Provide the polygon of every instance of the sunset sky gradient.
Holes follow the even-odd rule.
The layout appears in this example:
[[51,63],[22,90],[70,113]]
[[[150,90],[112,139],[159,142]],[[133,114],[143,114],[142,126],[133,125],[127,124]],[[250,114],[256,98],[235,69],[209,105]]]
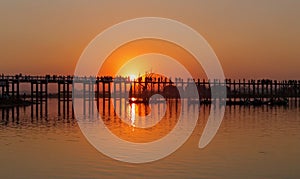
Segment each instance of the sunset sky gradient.
[[[44,0],[36,1],[31,0],[25,1],[11,1],[5,0],[0,2],[0,63],[0,73],[9,74],[21,73],[26,74],[58,74],[66,75],[73,74],[78,59],[83,50],[93,38],[105,29],[117,23],[134,18],[150,16],[168,18],[176,20],[186,24],[198,31],[209,43],[214,50],[222,65],[226,78],[247,78],[300,79],[300,20],[300,1],[294,0],[279,1],[275,0],[265,0],[241,1],[237,0],[213,1],[187,0],[189,1],[172,0],[160,1],[162,0],[144,1],[137,0],[129,1],[79,1],[75,0],[49,1]],[[191,69],[193,73],[197,74],[197,69]]]

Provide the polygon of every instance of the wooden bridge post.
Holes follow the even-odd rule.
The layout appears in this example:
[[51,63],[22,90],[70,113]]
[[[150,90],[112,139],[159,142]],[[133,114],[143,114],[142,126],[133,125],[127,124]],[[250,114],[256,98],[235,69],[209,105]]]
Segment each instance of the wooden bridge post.
[[40,93],[39,91],[40,97],[39,95],[40,99],[40,103],[42,104],[43,98],[43,84],[44,83],[40,82]]
[[60,101],[60,91],[61,93],[60,88],[60,83],[59,80],[57,84],[59,85],[57,86],[58,92],[57,90],[58,94],[58,101]]
[[35,85],[36,85],[35,91],[36,99],[36,104],[38,104],[38,93],[39,95],[38,90],[38,83],[37,80]]
[[256,98],[260,98],[261,97],[260,92],[261,94],[260,87],[260,80],[257,80],[256,85],[256,89],[257,87],[256,92]]
[[58,113],[59,117],[61,114],[60,109],[61,107],[60,106],[61,94],[60,85],[61,87],[60,82],[60,81],[57,82],[58,86],[57,85],[58,93]]
[[108,85],[108,95],[109,95],[108,97],[110,100],[111,96],[111,82],[109,80]]
[[63,104],[65,102],[66,96],[66,90],[65,79],[62,84],[63,86]]
[[92,80],[90,86],[91,84],[91,93],[90,91],[91,97],[90,101],[91,105],[92,115],[94,115],[94,104],[95,96],[95,92],[94,87],[95,89],[95,84],[94,80]]
[[18,77],[17,82],[17,99],[20,99],[20,82]]
[[265,95],[265,82],[263,79],[261,82],[262,95],[261,93],[262,97],[262,101],[264,101]]
[[105,98],[105,85],[104,81],[101,82],[102,86],[102,97],[104,101]]
[[88,80],[88,113],[90,116],[91,112],[91,82],[92,81]]
[[33,86],[33,82],[31,82],[31,103],[33,103],[33,89],[34,91]]
[[241,80],[239,78],[238,83],[239,96],[239,102],[241,99]]
[[13,98],[15,95],[15,85],[14,80],[12,80],[11,85],[11,92]]
[[[97,104],[97,108],[99,111],[99,77],[97,77],[96,82],[96,96]],[[98,112],[96,113],[99,114]]]
[[5,87],[6,83],[4,84],[5,83],[1,84],[2,86],[2,97],[4,95],[5,91]]
[[47,118],[48,114],[48,78],[45,82],[45,115]]
[[43,115],[43,82],[41,81],[39,81],[40,85],[40,89],[39,94],[40,102],[39,107],[40,105],[40,114],[41,118]]
[[265,98],[268,100],[270,97],[270,91],[271,89],[270,80],[266,80],[266,93]]
[[230,79],[226,79],[226,84],[225,84],[227,95],[228,101],[230,101],[231,103],[232,99],[231,93],[232,93],[231,83]]
[[237,93],[236,88],[236,81],[234,79],[233,83],[234,91],[233,95],[234,93],[233,98],[234,98],[234,102],[236,102],[236,97]]
[[247,84],[248,88],[247,97],[250,101],[251,95],[251,83],[249,79]]
[[276,98],[278,94],[277,85],[277,80],[274,81],[275,85],[274,83],[275,87],[274,85],[275,90],[274,88],[275,92],[274,95]]
[[86,115],[86,80],[85,78],[82,82],[83,86],[83,95],[82,93],[83,97],[83,115]]
[[48,101],[48,81],[46,81],[45,84],[45,100]]
[[9,95],[9,81],[7,79],[6,88],[6,93],[5,91],[6,95]]
[[117,95],[117,88],[116,90],[117,86],[116,81],[114,79],[113,84],[114,97],[116,100],[117,96],[116,93]]
[[160,94],[160,88],[161,78],[158,78],[157,89],[158,94]]
[[256,90],[256,80],[251,80],[252,82],[252,98],[255,98]]
[[270,83],[270,97],[273,98],[274,97],[273,90],[273,80],[271,80]]
[[243,79],[243,99],[245,102],[246,94],[246,81],[247,80]]
[[[184,89],[184,80],[180,78],[181,82],[181,85],[183,91]],[[182,99],[184,96],[181,96]]]
[[69,82],[68,80],[66,86],[67,84],[67,117],[69,117],[69,109],[70,95],[70,91]]
[[296,85],[297,91],[297,100],[299,103],[300,91],[300,80],[299,80],[295,83],[297,83],[297,87]]
[[124,97],[128,96],[127,95],[127,81],[128,80],[124,79],[124,92],[125,96]]
[[66,97],[65,94],[66,96],[65,91],[65,87],[66,89],[65,84],[65,79],[63,79],[63,84],[62,82],[63,88],[63,93],[62,106],[63,114],[63,118],[65,118],[66,114],[66,100],[65,102]]

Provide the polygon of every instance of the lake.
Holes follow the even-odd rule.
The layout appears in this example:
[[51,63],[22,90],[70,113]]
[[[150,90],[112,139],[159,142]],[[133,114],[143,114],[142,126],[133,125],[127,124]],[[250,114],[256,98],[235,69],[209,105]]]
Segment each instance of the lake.
[[[150,178],[251,178],[300,178],[300,109],[299,105],[291,103],[288,107],[254,106],[226,106],[224,118],[218,132],[211,142],[203,149],[198,148],[198,144],[210,111],[210,106],[201,104],[199,117],[195,129],[189,138],[180,148],[170,155],[162,159],[153,162],[138,164],[117,161],[101,153],[90,144],[81,131],[76,119],[72,119],[72,112],[68,104],[69,110],[62,110],[68,106],[61,104],[58,111],[58,101],[54,99],[48,99],[47,111],[44,106],[36,108],[36,105],[14,109],[0,109],[1,122],[0,129],[0,178],[139,178],[143,177]],[[178,114],[178,106],[175,101],[170,101],[166,109],[159,107],[159,103],[153,105],[151,109],[143,104],[130,105],[125,102],[120,108],[120,112],[128,113],[132,118],[133,114],[143,116],[147,115],[152,110],[156,113],[165,109],[165,120],[157,123],[157,127],[150,130],[140,130],[132,124],[125,123],[114,113],[112,104],[105,104],[100,111],[100,115],[108,129],[115,135],[128,141],[140,143],[152,141],[164,136],[173,129],[177,122]],[[184,121],[189,121],[189,117],[198,110],[191,105],[183,107],[182,115]],[[133,153],[137,149],[131,148]]]

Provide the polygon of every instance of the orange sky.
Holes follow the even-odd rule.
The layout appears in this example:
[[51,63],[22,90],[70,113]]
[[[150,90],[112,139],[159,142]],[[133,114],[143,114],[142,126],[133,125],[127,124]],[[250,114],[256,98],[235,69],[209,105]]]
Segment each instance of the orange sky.
[[[165,55],[177,60],[190,74],[195,77],[200,76],[198,77],[207,78],[201,66],[193,56],[187,51],[179,46],[174,44],[170,42],[165,41],[156,39],[144,39],[142,40],[137,40],[123,45],[113,52],[106,60],[99,72],[99,77],[107,74],[115,76],[120,69],[124,66],[125,70],[121,75],[128,75],[132,74],[136,76],[142,75],[146,72],[161,73],[170,71],[174,70],[173,64],[168,64],[164,63],[165,60],[161,59],[157,60],[155,65],[153,64],[154,58],[152,61],[151,56],[147,58],[146,56],[140,58],[140,60],[132,64],[133,65],[128,64],[128,61],[133,60],[137,57],[144,54],[148,54],[155,53]],[[134,65],[141,66],[141,69],[146,69],[146,71],[142,71]],[[142,68],[143,65],[146,68]],[[179,68],[174,68],[177,70]]]
[[182,1],[178,0],[170,1],[138,1],[78,1],[74,0],[70,1],[13,1],[4,0],[0,2],[0,63],[0,73],[13,74],[17,73],[30,74],[73,74],[76,63],[87,44],[98,34],[112,25],[128,19],[147,16],[154,16],[174,19],[189,25],[203,35],[213,48],[221,63],[226,77],[237,78],[261,78],[300,79],[300,49],[300,20],[300,2],[295,0],[277,1],[270,0],[262,1],[257,0],[249,1],[232,0],[228,1],[202,1],[198,0]]

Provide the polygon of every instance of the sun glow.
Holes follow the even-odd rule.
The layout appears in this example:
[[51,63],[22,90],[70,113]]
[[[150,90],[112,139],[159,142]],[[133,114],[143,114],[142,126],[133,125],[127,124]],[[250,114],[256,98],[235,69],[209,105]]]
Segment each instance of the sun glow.
[[129,77],[130,81],[134,81],[136,79],[136,75],[131,74],[130,76],[129,74]]

